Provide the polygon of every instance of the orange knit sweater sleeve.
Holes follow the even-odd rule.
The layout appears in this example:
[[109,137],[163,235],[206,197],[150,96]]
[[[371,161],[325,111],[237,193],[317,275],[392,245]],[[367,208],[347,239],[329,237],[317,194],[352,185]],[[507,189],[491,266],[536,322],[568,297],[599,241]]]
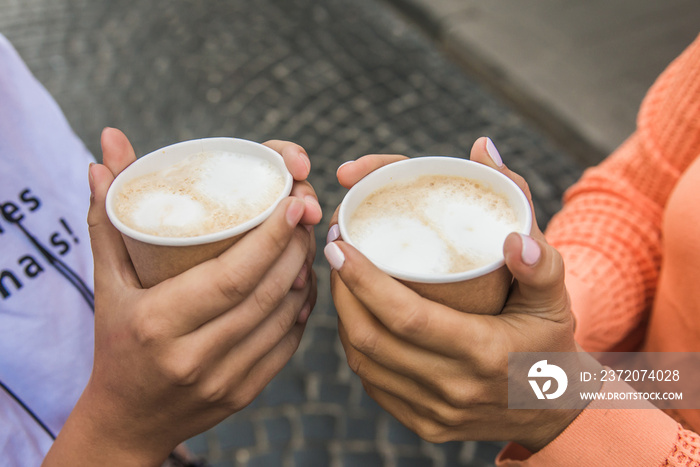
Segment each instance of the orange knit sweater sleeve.
[[661,263],[661,228],[665,204],[678,179],[700,151],[700,35],[660,76],[646,96],[639,113],[636,132],[614,153],[601,164],[586,171],[580,180],[565,193],[563,209],[551,221],[546,232],[547,240],[562,253],[566,266],[566,281],[577,322],[576,339],[586,351],[634,350],[639,346],[653,301]]
[[[661,263],[661,232],[664,209],[670,194],[686,169],[700,154],[700,36],[663,73],[649,91],[640,110],[636,132],[612,155],[597,167],[587,170],[581,180],[566,192],[564,209],[551,221],[546,233],[548,241],[562,253],[566,266],[566,281],[577,322],[576,338],[585,350],[593,351],[636,350],[643,339],[645,326],[653,304]],[[594,400],[563,433],[540,451],[533,454],[512,442],[499,456],[497,464],[504,467],[597,465],[602,466],[679,466],[700,467],[700,435],[687,430],[658,409],[633,410],[622,407],[598,407]]]

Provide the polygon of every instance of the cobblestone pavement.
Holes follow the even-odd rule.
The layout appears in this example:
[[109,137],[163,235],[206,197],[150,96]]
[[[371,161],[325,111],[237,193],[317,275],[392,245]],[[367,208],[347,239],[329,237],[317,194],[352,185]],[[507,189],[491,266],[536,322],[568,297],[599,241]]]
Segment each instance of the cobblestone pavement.
[[411,155],[442,154],[466,157],[475,138],[486,134],[495,141],[507,163],[530,182],[541,226],[558,208],[562,191],[578,177],[582,169],[519,116],[439,53],[435,46],[380,0],[211,0],[203,3],[192,0],[109,0],[0,0],[0,31],[14,43],[34,73],[57,99],[75,130],[94,154],[99,155],[99,133],[104,126],[120,127],[130,138],[139,154],[187,138],[228,135],[260,141],[272,138],[289,139],[302,144],[312,157],[312,177],[326,216],[317,232],[319,247],[315,268],[319,277],[319,299],[298,352],[251,406],[189,442],[191,449],[208,457],[214,466],[362,467],[489,466],[502,444],[482,442],[431,444],[421,440],[367,398],[357,377],[348,369],[336,332],[336,315],[329,293],[328,269],[321,251],[328,219],[345,193],[334,178],[338,164],[370,152],[391,152]]

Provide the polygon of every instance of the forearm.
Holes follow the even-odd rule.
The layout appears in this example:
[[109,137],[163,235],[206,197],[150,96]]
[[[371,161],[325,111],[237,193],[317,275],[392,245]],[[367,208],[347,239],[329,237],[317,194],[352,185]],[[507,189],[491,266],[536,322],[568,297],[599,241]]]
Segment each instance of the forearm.
[[577,342],[587,351],[634,351],[638,349],[644,335],[645,318],[651,307],[653,297],[650,293],[656,288],[640,275],[632,274],[630,269],[638,266],[632,258],[628,258],[632,264],[626,267],[621,259],[609,259],[605,254],[589,248],[565,246],[559,248],[566,265],[566,285],[570,298],[572,312],[576,319],[575,336]]

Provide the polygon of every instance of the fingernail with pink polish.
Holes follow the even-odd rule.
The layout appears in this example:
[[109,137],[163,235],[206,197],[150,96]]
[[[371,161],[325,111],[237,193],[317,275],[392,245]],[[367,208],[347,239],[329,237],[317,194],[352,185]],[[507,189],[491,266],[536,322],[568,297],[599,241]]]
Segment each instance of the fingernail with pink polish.
[[339,228],[338,224],[333,224],[335,225],[331,226],[327,234],[326,244],[327,243],[328,244],[338,239],[340,235]]
[[324,254],[332,269],[339,270],[341,269],[345,261],[345,257],[342,251],[336,243],[329,243],[324,249]]
[[499,152],[491,139],[487,137],[486,150],[489,156],[496,165],[499,168],[503,166],[503,162]]
[[524,263],[529,266],[534,266],[538,261],[541,255],[541,251],[538,243],[531,237],[523,234],[519,234],[521,238],[522,243],[521,252],[521,258]]

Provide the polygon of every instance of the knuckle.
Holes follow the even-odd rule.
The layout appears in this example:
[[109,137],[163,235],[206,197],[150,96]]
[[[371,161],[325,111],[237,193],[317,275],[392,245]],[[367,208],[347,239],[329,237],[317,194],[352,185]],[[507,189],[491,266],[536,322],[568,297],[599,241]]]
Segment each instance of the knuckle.
[[[474,370],[478,378],[481,378],[481,380],[494,381],[500,380],[507,377],[508,359],[508,354],[500,349],[496,348],[489,352],[485,352],[479,364],[474,367]],[[470,390],[473,398],[478,396],[479,390],[473,387],[468,390]]]
[[[429,410],[430,419],[435,421],[441,427],[451,430],[462,427],[470,421],[470,410],[472,406],[468,395],[466,399],[456,395],[456,400],[450,401],[444,401],[445,403],[434,404]],[[456,403],[462,404],[457,407]]]
[[353,372],[357,375],[362,378],[364,376],[363,373],[364,367],[363,363],[364,357],[357,352],[347,352],[346,357],[348,365]]
[[[292,237],[291,233],[295,233],[296,229],[291,231],[291,232],[285,229],[275,228],[263,228],[260,232],[261,239],[260,240],[262,247],[261,251],[267,251],[269,255],[276,257],[280,255],[284,250]],[[263,226],[267,226],[264,223]]]
[[218,404],[225,403],[228,407],[231,402],[232,397],[230,395],[228,386],[217,380],[214,380],[200,386],[198,389],[198,393],[201,400],[208,404]]
[[238,391],[233,392],[228,390],[226,386],[222,387],[221,391],[221,397],[213,402],[219,403],[223,403],[229,412],[237,412],[243,409],[252,403],[258,395],[260,391],[253,388],[247,385]]
[[552,274],[557,282],[559,283],[561,288],[565,290],[564,276],[565,266],[564,260],[558,250],[552,248],[553,259],[552,263],[555,270],[555,274]]
[[396,314],[397,318],[394,324],[394,331],[398,334],[409,338],[416,335],[420,332],[426,329],[429,325],[429,314],[423,312],[423,309],[419,306],[412,306],[403,312]]
[[455,429],[461,427],[465,424],[468,419],[465,415],[458,411],[452,411],[444,414],[440,420],[442,424],[446,427],[451,429]]
[[441,388],[440,395],[441,399],[450,407],[445,413],[448,415],[444,418],[449,421],[455,413],[454,409],[468,408],[472,403],[474,399],[474,390],[465,384],[457,384],[451,384],[445,387]]
[[267,312],[277,307],[286,294],[288,290],[277,281],[273,281],[273,282],[265,284],[265,286],[256,288],[253,294],[253,299],[257,308],[263,312]]
[[221,274],[217,282],[218,287],[221,294],[233,303],[238,303],[245,299],[249,293],[248,287],[249,287],[248,281],[245,274],[238,269],[235,269],[227,265],[222,260],[218,259],[217,260],[225,264],[220,268]]
[[200,379],[202,369],[198,360],[190,356],[179,354],[172,354],[163,359],[160,365],[162,374],[172,384],[178,386],[194,386]]
[[99,229],[100,225],[97,218],[97,214],[95,213],[91,202],[91,207],[88,213],[87,217],[88,231],[89,237],[93,242],[100,235]]
[[355,349],[362,354],[370,356],[375,354],[377,346],[377,335],[370,330],[360,326],[352,326],[347,328],[348,340]]
[[566,289],[564,287],[559,294],[554,297],[554,302],[552,305],[552,309],[555,310],[567,311],[567,317],[571,309],[570,297]]
[[253,401],[253,397],[248,398],[243,395],[233,397],[229,397],[219,401],[215,401],[218,403],[222,403],[227,411],[231,413],[236,413],[240,411],[249,405]]
[[[298,244],[299,251],[302,255],[305,260],[308,255],[311,249],[312,243],[312,238],[314,238],[313,245],[315,245],[315,237],[306,230],[306,229],[299,225],[294,229],[292,237],[292,244]],[[282,249],[286,248],[286,244],[284,244]],[[315,255],[315,248],[314,253]]]
[[139,314],[133,323],[132,331],[137,342],[142,346],[147,347],[156,345],[162,342],[168,335],[168,327],[166,321],[152,313],[144,312]]
[[448,430],[446,428],[434,423],[419,423],[415,425],[414,431],[418,434],[419,437],[428,442],[436,444],[441,444],[452,440]]
[[566,294],[566,289],[564,279],[564,263],[563,259],[557,250],[553,248],[548,248],[551,259],[549,262],[549,267],[542,271],[537,286],[540,290],[550,290],[558,292],[551,297],[556,301],[561,301]]
[[296,322],[299,308],[294,302],[287,300],[282,306],[281,313],[275,313],[272,317],[276,328],[273,337],[279,343],[284,337],[288,335]]

